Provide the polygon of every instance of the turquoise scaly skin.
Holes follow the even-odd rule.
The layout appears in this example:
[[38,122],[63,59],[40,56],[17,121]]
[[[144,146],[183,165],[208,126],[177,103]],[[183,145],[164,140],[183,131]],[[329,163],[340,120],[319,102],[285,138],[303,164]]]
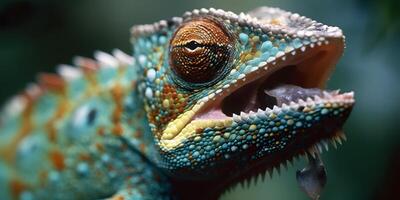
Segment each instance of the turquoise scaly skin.
[[242,99],[253,97],[245,91],[256,91],[270,83],[281,83],[294,84],[306,88],[322,88],[343,51],[344,37],[340,28],[327,26],[304,17],[275,8],[262,7],[248,13],[237,14],[214,9],[203,9],[186,12],[183,17],[176,17],[149,25],[133,26],[132,31],[133,57],[129,56],[116,49],[112,55],[101,52],[95,52],[95,60],[79,57],[74,59],[74,66],[61,65],[58,69],[58,75],[40,74],[38,84],[30,84],[25,91],[13,98],[4,106],[0,120],[0,199],[96,199],[101,198],[128,199],[216,199],[231,186],[277,167],[296,156],[309,152],[319,151],[328,141],[335,145],[344,135],[340,131],[354,104],[353,93],[326,92],[302,99],[298,98],[286,103],[248,109],[241,109],[253,103]]

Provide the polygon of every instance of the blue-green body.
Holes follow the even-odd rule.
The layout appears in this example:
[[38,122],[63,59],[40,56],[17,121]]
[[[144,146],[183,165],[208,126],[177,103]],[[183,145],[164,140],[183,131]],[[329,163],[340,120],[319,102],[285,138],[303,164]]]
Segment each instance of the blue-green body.
[[[38,84],[34,84],[4,107],[0,120],[0,199],[93,199],[104,198],[127,199],[186,199],[193,193],[193,198],[216,198],[228,187],[237,182],[280,165],[296,155],[304,153],[317,142],[335,137],[350,112],[354,100],[350,94],[331,94],[272,108],[267,108],[231,116],[215,117],[211,111],[221,109],[217,106],[237,88],[271,74],[289,64],[315,54],[316,49],[330,53],[325,62],[327,68],[320,71],[323,75],[313,81],[306,82],[306,86],[321,87],[340,54],[343,47],[343,37],[341,31],[278,9],[265,8],[249,15],[240,15],[213,9],[194,10],[183,17],[148,25],[134,27],[132,31],[133,58],[115,50],[113,56],[100,52],[95,53],[96,60],[76,58],[75,67],[61,66],[58,75],[43,75]],[[171,69],[171,41],[181,25],[202,18],[214,20],[227,31],[234,49],[227,64],[214,81],[199,84],[187,82],[176,75]],[[198,189],[206,185],[214,189]],[[260,21],[255,21],[250,17],[258,17]]]

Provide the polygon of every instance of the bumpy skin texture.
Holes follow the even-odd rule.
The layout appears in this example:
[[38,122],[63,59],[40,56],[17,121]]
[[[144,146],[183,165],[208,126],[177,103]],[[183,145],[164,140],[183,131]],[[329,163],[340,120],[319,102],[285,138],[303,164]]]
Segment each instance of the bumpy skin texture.
[[277,71],[287,66],[297,66],[295,71],[288,71],[274,77],[289,76],[285,82],[300,84],[304,87],[322,87],[343,50],[344,38],[340,29],[324,25],[303,17],[279,9],[262,7],[247,14],[238,15],[220,10],[208,9],[195,10],[179,17],[149,25],[135,26],[132,30],[133,58],[115,50],[113,56],[100,52],[95,53],[96,60],[75,58],[76,67],[60,66],[58,75],[40,75],[39,84],[31,84],[26,91],[12,99],[3,109],[0,120],[0,199],[90,199],[111,197],[117,199],[155,199],[216,198],[227,188],[237,182],[280,165],[295,156],[319,147],[316,143],[341,136],[338,132],[351,110],[354,101],[351,93],[341,94],[334,92],[268,108],[264,108],[231,116],[224,111],[225,100],[242,86],[257,87]]

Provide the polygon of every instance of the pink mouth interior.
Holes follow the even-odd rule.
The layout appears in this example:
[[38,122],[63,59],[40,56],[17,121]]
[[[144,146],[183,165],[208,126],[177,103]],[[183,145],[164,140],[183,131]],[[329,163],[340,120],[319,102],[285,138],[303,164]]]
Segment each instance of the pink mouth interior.
[[228,116],[223,113],[220,107],[213,107],[213,108],[205,112],[199,113],[199,115],[196,115],[195,119],[214,119],[219,120],[228,118]]

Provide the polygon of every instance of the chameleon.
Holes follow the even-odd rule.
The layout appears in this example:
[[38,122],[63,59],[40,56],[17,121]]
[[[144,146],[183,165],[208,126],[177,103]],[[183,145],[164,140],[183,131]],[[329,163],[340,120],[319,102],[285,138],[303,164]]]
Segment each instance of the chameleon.
[[259,7],[249,12],[237,14],[219,9],[195,9],[182,15],[151,24],[133,26],[131,32],[132,54],[128,55],[117,49],[110,54],[100,51],[95,51],[94,58],[75,57],[72,65],[59,65],[56,73],[43,73],[38,75],[38,81],[27,85],[25,90],[12,98],[2,108],[0,120],[0,199],[117,199],[217,199],[225,192],[236,185],[277,170],[295,157],[319,152],[330,143],[335,146],[345,138],[342,128],[354,105],[354,93],[323,89],[345,48],[345,38],[340,28],[325,25],[295,13],[269,7]]

